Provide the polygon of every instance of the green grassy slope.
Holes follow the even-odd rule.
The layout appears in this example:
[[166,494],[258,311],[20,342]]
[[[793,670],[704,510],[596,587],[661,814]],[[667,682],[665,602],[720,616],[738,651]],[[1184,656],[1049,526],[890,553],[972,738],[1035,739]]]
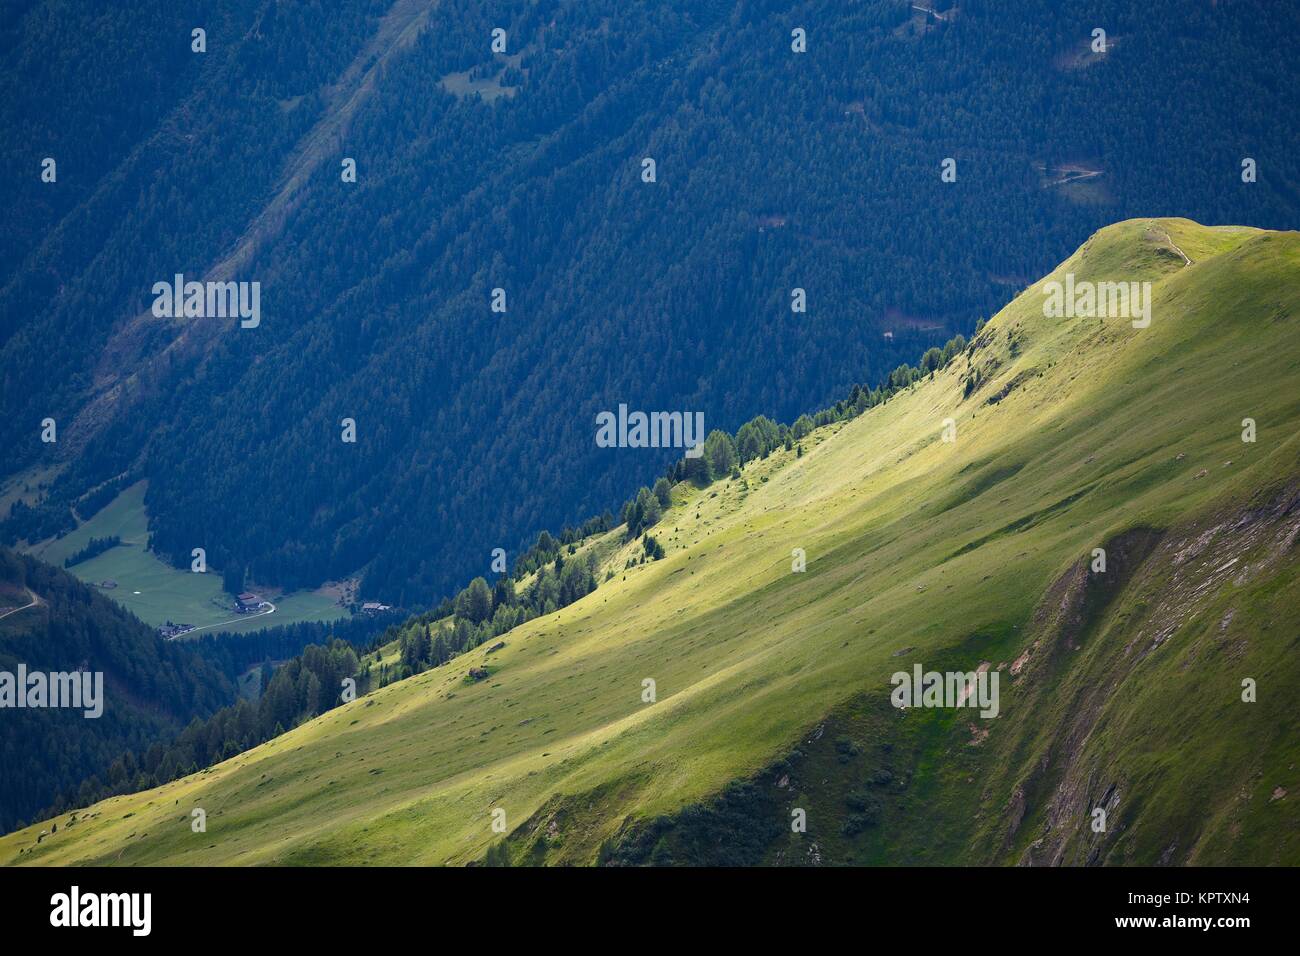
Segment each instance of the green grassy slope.
[[[731,780],[757,781],[761,858],[774,862],[1298,862],[1295,765],[1300,752],[1288,690],[1298,679],[1295,541],[1300,528],[1299,234],[1200,226],[1184,220],[1133,220],[1100,231],[1053,275],[1155,282],[1152,326],[1134,330],[1126,319],[1045,319],[1037,284],[992,319],[966,355],[904,395],[805,439],[803,457],[782,451],[703,491],[677,487],[678,501],[654,533],[667,549],[665,560],[623,571],[622,550],[607,562],[620,573],[582,601],[507,634],[503,650],[478,649],[445,666],[380,690],[215,768],[145,793],[105,801],[36,845],[42,825],[0,838],[0,861],[46,863],[463,863],[481,859],[494,840],[492,810],[503,809],[515,861],[586,862],[694,803],[710,805]],[[889,674],[912,667],[974,669],[982,660],[1002,669],[1001,716],[984,722],[970,711],[896,711],[888,706]],[[878,818],[859,833],[843,833],[847,797],[886,768],[893,781],[877,786]],[[789,834],[790,808],[808,810],[808,834]],[[1086,571],[1095,547],[1108,549],[1107,577]],[[1089,809],[1108,806],[1107,833],[1090,833]],[[190,832],[191,808],[207,809],[207,833]],[[1241,680],[1258,681],[1258,703],[1240,702]],[[806,550],[807,571],[791,573],[791,549]],[[1258,442],[1241,442],[1244,417],[1257,421]],[[467,668],[485,663],[491,679],[467,683]],[[939,440],[944,419],[956,420],[956,442]],[[642,703],[644,679],[656,681],[657,701]],[[978,368],[984,383],[965,396],[964,381]]]

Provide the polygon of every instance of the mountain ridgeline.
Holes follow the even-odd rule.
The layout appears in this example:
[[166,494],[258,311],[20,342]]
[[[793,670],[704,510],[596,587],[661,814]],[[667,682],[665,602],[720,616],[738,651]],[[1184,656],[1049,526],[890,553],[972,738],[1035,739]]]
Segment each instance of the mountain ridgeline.
[[[2,123],[0,210],[14,227],[0,237],[1,475],[38,490],[0,514],[3,540],[37,542],[68,529],[118,490],[145,478],[153,548],[180,567],[202,546],[213,568],[293,589],[360,575],[362,595],[402,606],[429,606],[485,570],[493,547],[517,554],[539,529],[574,524],[622,499],[680,452],[599,448],[592,437],[597,414],[620,406],[702,412],[708,428],[734,432],[757,415],[789,423],[975,326],[1102,224],[1156,210],[1283,229],[1300,217],[1300,164],[1283,104],[1294,102],[1297,18],[1294,5],[1097,0],[1082,7],[1027,0],[972,0],[931,14],[904,0],[802,3],[509,0],[356,0],[287,4],[239,0],[184,9],[160,0],[115,3],[113,18],[50,0],[27,0],[4,28],[0,56],[13,88]],[[154,315],[153,287],[176,277],[260,283],[260,321]],[[1099,25],[1111,40],[1103,53],[1091,49]],[[495,28],[505,31],[505,52],[490,49]]]
[[[474,618],[479,632],[495,618],[495,589],[473,585],[438,616],[413,619],[356,662],[395,678],[245,753],[142,793],[122,795],[0,837],[0,862],[41,864],[1005,864],[1298,864],[1300,739],[1289,691],[1300,678],[1300,552],[1300,233],[1199,225],[1184,219],[1138,219],[1105,228],[961,344],[809,429],[706,477],[674,475],[623,510],[635,523],[600,529],[532,556],[533,567],[509,589],[524,597],[557,562],[590,571],[598,587],[441,661],[411,658],[411,647]],[[981,674],[1001,695],[988,713],[959,701],[896,706],[897,678],[919,672]],[[1143,318],[1099,310],[1050,315],[1052,284],[1114,291],[1122,281],[1145,290]],[[207,832],[191,830],[194,809],[207,811]]]

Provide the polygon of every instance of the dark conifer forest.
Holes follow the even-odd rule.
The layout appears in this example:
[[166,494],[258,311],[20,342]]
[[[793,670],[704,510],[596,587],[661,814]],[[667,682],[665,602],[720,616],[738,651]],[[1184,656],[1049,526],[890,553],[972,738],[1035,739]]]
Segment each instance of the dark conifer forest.
[[0,605],[22,606],[33,593],[39,596],[38,606],[0,618],[0,672],[15,675],[20,664],[29,672],[100,672],[104,675],[103,713],[88,720],[81,710],[61,708],[5,710],[0,730],[0,831],[6,831],[49,806],[57,793],[86,797],[98,792],[102,780],[123,791],[149,785],[153,777],[137,766],[134,755],[171,740],[192,719],[209,715],[235,698],[233,682],[192,646],[163,642],[154,632],[109,599],[63,571],[7,549],[0,549]]
[[[703,411],[707,428],[733,432],[757,414],[789,423],[965,334],[1104,223],[1155,212],[1210,222],[1289,227],[1300,213],[1300,160],[1289,146],[1275,104],[1294,100],[1295,6],[1199,2],[970,0],[941,18],[902,2],[502,2],[321,2],[125,3],[105,25],[87,4],[45,17],[46,3],[28,0],[0,33],[8,96],[43,108],[3,111],[0,260],[1,441],[7,475],[54,460],[62,468],[40,502],[14,505],[0,529],[10,543],[57,535],[124,481],[147,478],[153,548],[179,566],[202,543],[214,568],[240,565],[251,579],[293,588],[361,574],[363,596],[405,606],[430,605],[486,571],[492,547],[518,552],[539,533],[599,514],[667,467],[672,451],[611,454],[591,441],[596,413],[618,407]],[[178,274],[261,282],[259,327],[153,317],[151,287]],[[41,444],[38,424],[48,416],[60,423],[58,446]],[[1096,24],[1114,40],[1104,58],[1088,54]],[[507,53],[493,56],[485,38],[499,25],[508,31]],[[1249,188],[1239,174],[1247,156],[1268,157]],[[58,158],[57,187],[36,175],[45,156]],[[191,53],[190,28],[205,23],[207,53]],[[791,55],[791,31],[806,24],[808,53]],[[339,441],[342,420],[355,421],[356,442]],[[791,310],[792,290],[805,290],[806,311]]]

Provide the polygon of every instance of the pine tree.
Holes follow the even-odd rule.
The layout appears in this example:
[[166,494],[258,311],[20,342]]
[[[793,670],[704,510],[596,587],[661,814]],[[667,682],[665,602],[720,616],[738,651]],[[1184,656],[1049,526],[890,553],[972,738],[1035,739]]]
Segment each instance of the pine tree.
[[492,592],[484,578],[480,576],[475,578],[466,589],[457,596],[456,603],[456,612],[458,616],[465,618],[474,624],[478,624],[490,618],[492,613],[493,605]]
[[671,497],[672,487],[666,477],[660,477],[654,485],[653,492],[661,507],[666,510],[671,506]]

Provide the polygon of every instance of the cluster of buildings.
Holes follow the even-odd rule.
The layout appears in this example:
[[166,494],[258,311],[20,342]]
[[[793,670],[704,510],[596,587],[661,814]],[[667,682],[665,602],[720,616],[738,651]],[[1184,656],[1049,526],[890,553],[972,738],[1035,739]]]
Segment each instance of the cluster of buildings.
[[264,600],[258,595],[251,592],[244,592],[236,595],[236,608],[237,612],[243,614],[257,612],[266,607],[268,602]]
[[[235,596],[235,611],[240,614],[252,614],[261,613],[271,607],[270,603],[254,592],[243,592]],[[188,624],[177,624],[170,621],[156,629],[160,637],[170,640],[196,629],[196,625]],[[392,610],[392,606],[376,602],[365,602],[361,607],[361,613],[373,616]],[[116,587],[116,582],[103,582],[102,587]]]

